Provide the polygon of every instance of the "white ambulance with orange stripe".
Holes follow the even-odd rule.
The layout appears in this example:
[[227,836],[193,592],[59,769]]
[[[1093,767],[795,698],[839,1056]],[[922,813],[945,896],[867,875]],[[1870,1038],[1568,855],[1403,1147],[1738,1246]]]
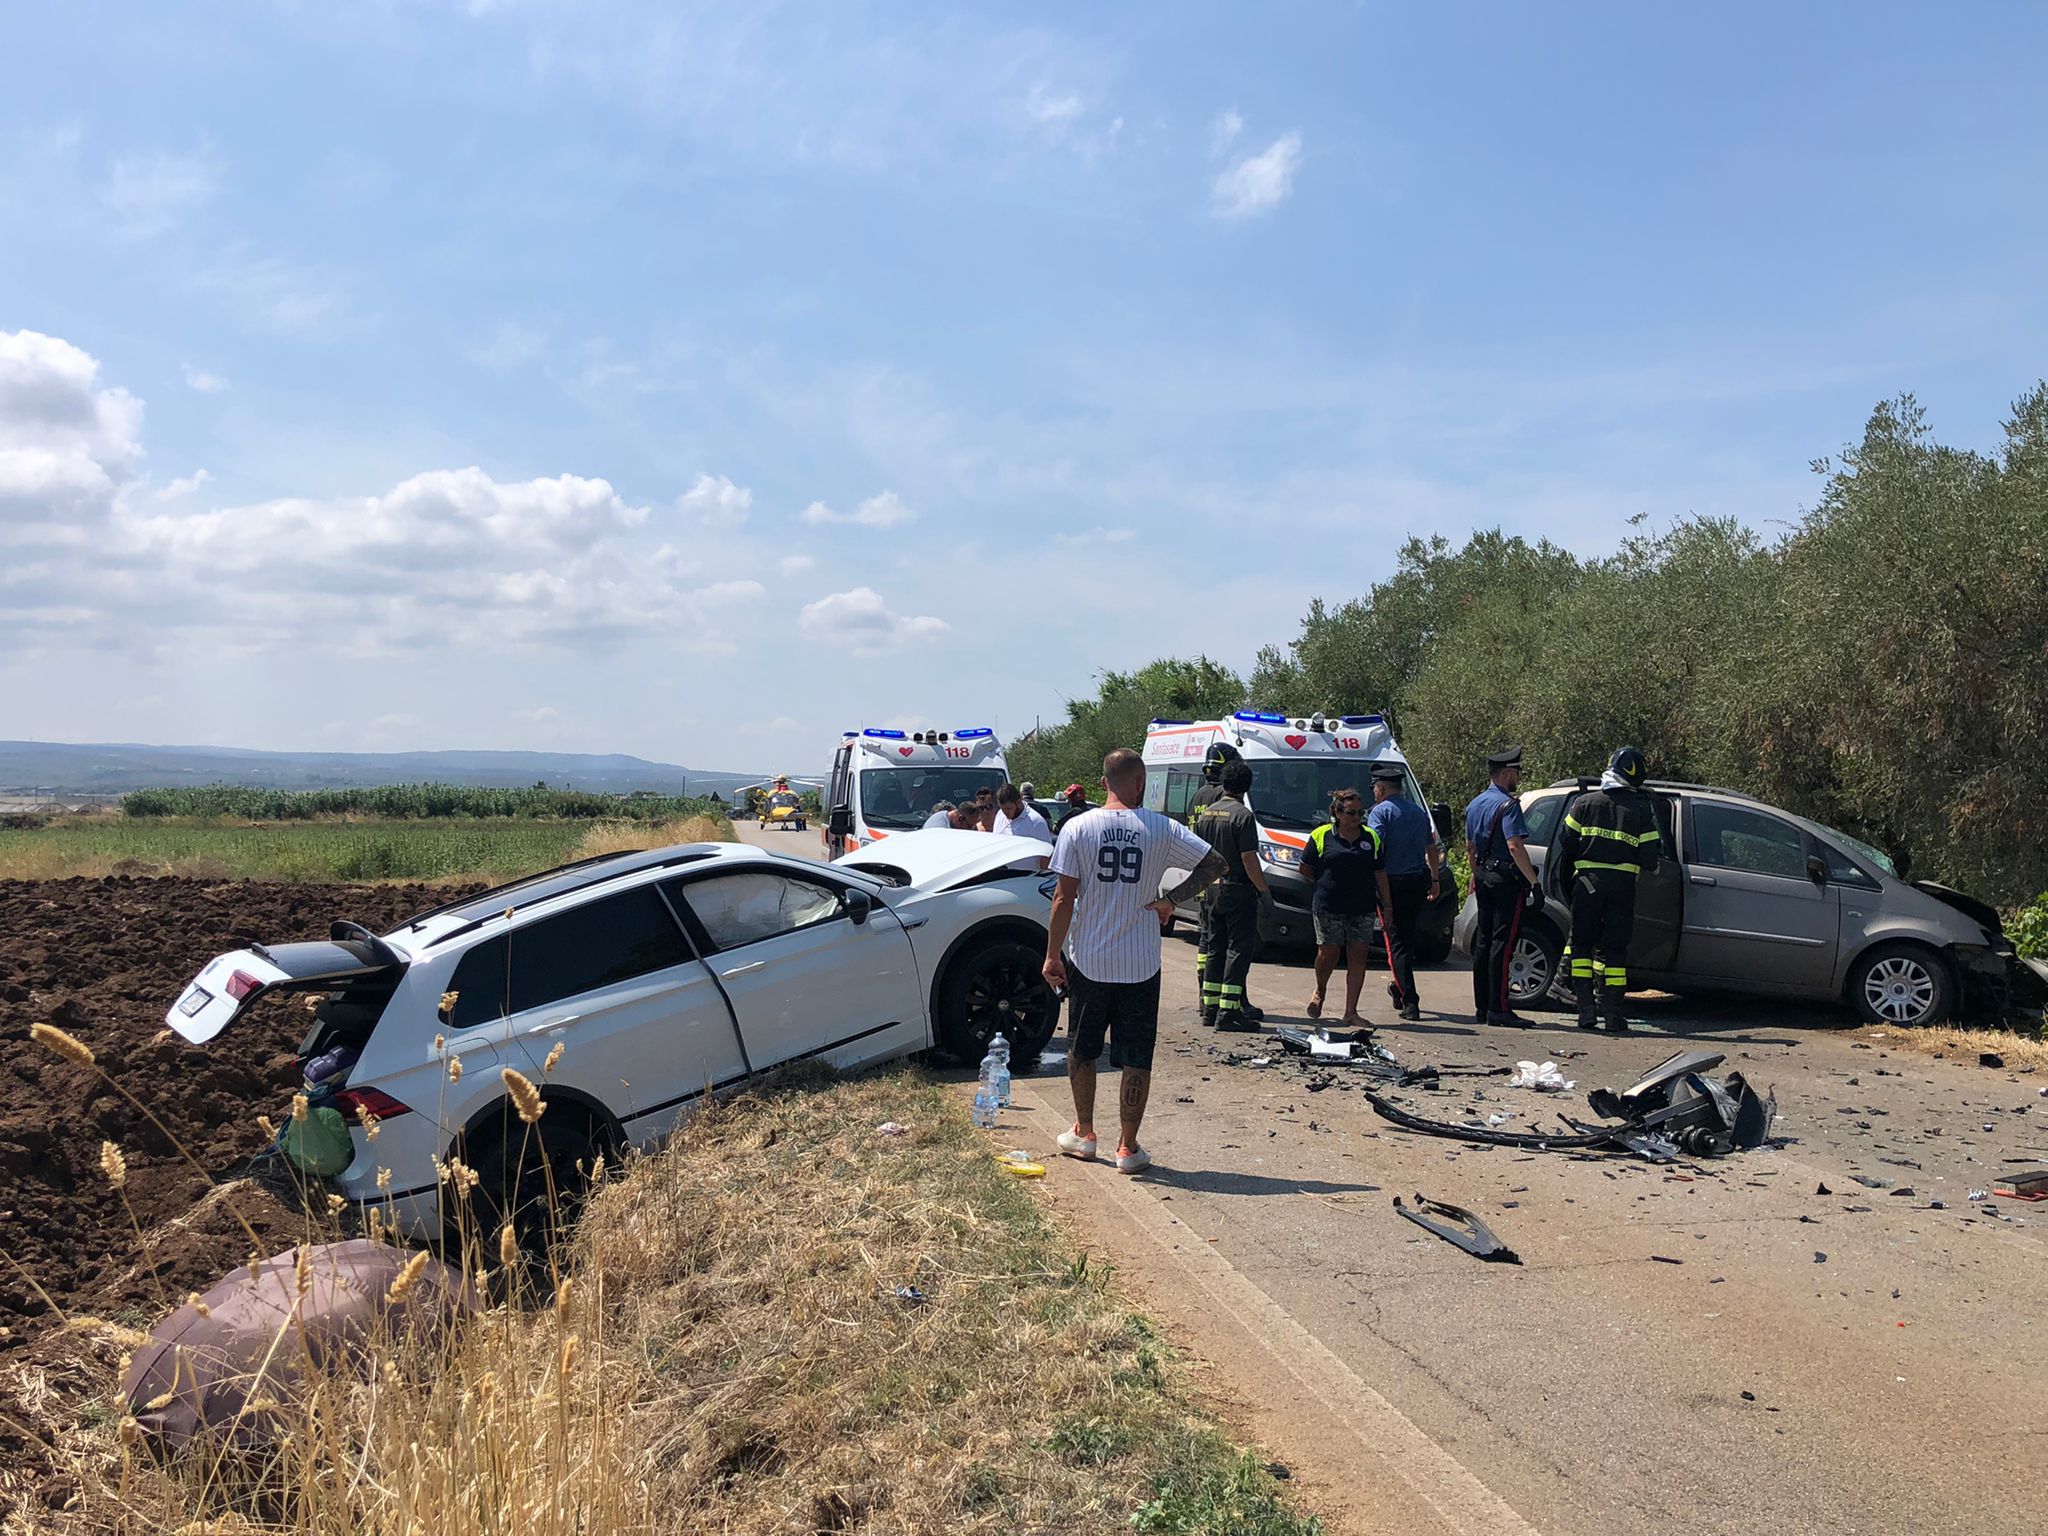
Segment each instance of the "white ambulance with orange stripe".
[[844,732],[834,756],[824,801],[827,812],[824,840],[827,857],[835,859],[893,835],[922,828],[938,803],[971,801],[980,788],[998,791],[1008,776],[1000,742],[990,727],[970,727],[946,731],[873,726]]
[[[1448,806],[1429,803],[1381,714],[1295,717],[1247,708],[1222,721],[1154,720],[1148,730],[1142,754],[1147,770],[1145,805],[1185,821],[1203,780],[1203,764],[1212,744],[1232,746],[1252,771],[1253,785],[1246,799],[1258,822],[1260,860],[1276,900],[1261,934],[1269,943],[1310,945],[1314,942],[1309,885],[1299,874],[1300,855],[1312,830],[1329,820],[1329,798],[1335,789],[1354,788],[1372,802],[1371,767],[1380,762],[1397,762],[1407,770],[1407,796],[1429,809],[1442,838],[1451,816]],[[1448,956],[1460,895],[1447,866],[1438,900],[1425,906],[1417,928],[1417,959],[1434,963]],[[1178,916],[1191,921],[1196,914],[1191,906]]]

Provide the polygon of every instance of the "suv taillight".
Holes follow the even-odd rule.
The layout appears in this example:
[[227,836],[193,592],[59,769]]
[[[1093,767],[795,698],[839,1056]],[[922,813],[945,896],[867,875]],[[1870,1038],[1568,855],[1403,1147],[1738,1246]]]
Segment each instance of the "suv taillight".
[[261,988],[263,982],[244,971],[236,970],[231,976],[224,989],[233,1001],[240,1002]]
[[353,1117],[359,1122],[367,1115],[381,1121],[410,1113],[410,1107],[378,1089],[371,1087],[345,1089],[336,1094],[332,1102],[346,1117]]

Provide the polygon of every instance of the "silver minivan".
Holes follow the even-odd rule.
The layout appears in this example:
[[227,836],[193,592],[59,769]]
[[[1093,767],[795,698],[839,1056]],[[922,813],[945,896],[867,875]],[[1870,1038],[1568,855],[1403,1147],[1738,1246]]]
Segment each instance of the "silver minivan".
[[[2014,953],[1993,907],[1933,882],[1907,882],[1886,854],[1844,834],[1733,790],[1652,780],[1667,859],[1639,885],[1635,931],[1627,961],[1631,982],[1643,990],[1722,992],[1846,1002],[1871,1023],[1918,1026],[2005,1002]],[[1524,919],[1511,965],[1510,992],[1517,1006],[1533,1003],[1560,987],[1560,961],[1570,930],[1569,901],[1546,866],[1548,848],[1572,800],[1598,781],[1568,780],[1522,794],[1529,850],[1545,880],[1545,904]],[[1477,906],[1469,898],[1455,923],[1455,944],[1469,956]]]

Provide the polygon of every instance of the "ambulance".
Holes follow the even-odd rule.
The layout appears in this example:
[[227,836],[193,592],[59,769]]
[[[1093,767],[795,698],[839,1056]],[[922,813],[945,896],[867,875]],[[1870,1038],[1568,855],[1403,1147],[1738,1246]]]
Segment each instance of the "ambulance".
[[[1213,743],[1232,745],[1253,772],[1247,802],[1258,822],[1260,859],[1276,902],[1261,931],[1266,942],[1284,945],[1314,944],[1309,885],[1300,874],[1301,853],[1312,830],[1328,821],[1331,792],[1353,787],[1372,803],[1371,769],[1380,762],[1396,762],[1405,769],[1407,796],[1429,810],[1440,837],[1448,844],[1449,807],[1428,801],[1381,714],[1291,718],[1268,711],[1240,710],[1227,719],[1208,721],[1154,719],[1148,730],[1142,754],[1147,770],[1145,805],[1184,821],[1203,782],[1202,764]],[[1433,963],[1447,957],[1460,896],[1447,864],[1437,899],[1425,905],[1418,923],[1415,958]],[[1192,922],[1197,914],[1191,904],[1176,916]]]
[[984,787],[995,793],[1007,779],[1001,744],[990,727],[972,727],[953,730],[910,730],[873,726],[844,732],[834,756],[824,802],[827,809],[824,842],[827,858],[835,859],[895,834],[921,829],[938,803],[970,801]]

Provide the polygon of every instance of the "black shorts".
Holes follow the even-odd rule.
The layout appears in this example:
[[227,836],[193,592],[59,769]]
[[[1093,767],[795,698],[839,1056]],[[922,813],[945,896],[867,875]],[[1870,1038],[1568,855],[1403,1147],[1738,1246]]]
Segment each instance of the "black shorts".
[[1160,994],[1160,974],[1136,983],[1097,982],[1088,978],[1068,959],[1070,1050],[1074,1060],[1092,1063],[1101,1057],[1106,1037],[1109,1043],[1111,1065],[1117,1068],[1149,1071],[1152,1067],[1157,1035]]

